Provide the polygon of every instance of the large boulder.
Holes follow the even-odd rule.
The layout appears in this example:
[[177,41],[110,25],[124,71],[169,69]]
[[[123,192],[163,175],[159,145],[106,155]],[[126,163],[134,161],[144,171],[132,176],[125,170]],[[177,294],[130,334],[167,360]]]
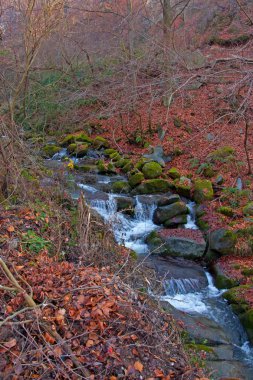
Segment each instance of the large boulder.
[[172,161],[172,158],[170,156],[166,156],[164,153],[163,148],[162,146],[156,146],[154,147],[150,146],[150,150],[151,150],[150,154],[144,154],[143,157],[149,159],[158,163],[163,167],[165,166],[165,163]]
[[48,158],[54,157],[53,156],[61,151],[61,148],[58,146],[54,144],[49,144],[43,147],[43,157]]
[[179,202],[181,201],[180,196],[177,194],[171,194],[173,195],[165,196],[162,197],[158,200],[157,205],[159,207],[161,207],[169,205],[174,203]]
[[191,231],[183,229],[172,229],[168,230],[164,230],[157,232],[153,232],[147,237],[146,241],[153,253],[161,254],[167,256],[179,257],[183,257],[189,259],[195,259],[202,258],[204,254],[206,247],[206,243],[200,231]]
[[156,162],[149,162],[145,164],[144,165],[142,169],[143,174],[146,179],[154,179],[160,177],[160,176],[162,173],[162,169],[161,165]]
[[174,228],[180,225],[186,224],[187,222],[187,215],[185,214],[181,215],[179,215],[172,218],[164,222],[164,226],[167,228]]
[[93,144],[96,149],[106,148],[110,148],[109,147],[110,144],[109,144],[108,140],[107,140],[101,136],[98,136],[94,139]]
[[192,182],[189,178],[183,176],[178,179],[174,180],[174,185],[177,193],[182,196],[188,198],[192,197],[191,196]]
[[138,185],[144,180],[144,176],[143,173],[139,172],[132,174],[129,176],[129,183],[132,188],[136,187]]
[[153,218],[154,223],[159,225],[164,223],[173,218],[179,215],[186,214],[188,213],[188,209],[185,203],[183,202],[177,202],[171,204],[167,206],[157,208],[154,213]]
[[146,181],[142,183],[133,190],[132,191],[132,195],[143,194],[152,194],[165,193],[169,191],[170,187],[170,186],[169,182],[163,179],[149,179],[151,180],[146,180]]
[[113,183],[112,188],[112,192],[115,193],[129,193],[130,189],[129,183],[126,181],[117,181]]
[[236,240],[236,234],[232,231],[231,231],[221,228],[222,229],[215,230],[210,233],[209,238],[209,246],[210,250],[212,250],[219,253],[219,254],[224,255],[232,253],[234,251]]
[[212,200],[214,195],[214,193],[211,181],[198,179],[198,180],[195,181],[194,188],[194,198],[195,202],[199,203],[203,202],[207,200]]

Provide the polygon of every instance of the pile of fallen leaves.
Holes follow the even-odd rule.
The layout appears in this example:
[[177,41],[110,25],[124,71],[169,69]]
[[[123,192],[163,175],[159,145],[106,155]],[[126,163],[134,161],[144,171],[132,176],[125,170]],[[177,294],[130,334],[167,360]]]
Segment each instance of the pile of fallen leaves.
[[202,374],[199,369],[191,367],[180,341],[177,327],[171,317],[151,304],[148,298],[135,292],[115,275],[111,274],[108,267],[100,269],[89,266],[85,267],[50,257],[45,249],[38,253],[27,252],[12,235],[18,235],[18,229],[24,226],[19,217],[8,219],[5,211],[5,217],[1,220],[0,231],[2,241],[1,258],[5,260],[10,270],[24,290],[31,295],[38,307],[31,309],[25,304],[24,293],[8,291],[6,287],[12,286],[2,271],[0,275],[0,284],[5,288],[0,290],[0,321],[5,321],[0,328],[0,378],[5,379],[111,379],[200,379]]

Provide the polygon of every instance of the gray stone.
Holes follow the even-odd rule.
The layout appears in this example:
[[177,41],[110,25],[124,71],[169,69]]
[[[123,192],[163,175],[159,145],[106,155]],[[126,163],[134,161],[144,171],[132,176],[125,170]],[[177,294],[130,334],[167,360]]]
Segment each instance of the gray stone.
[[172,161],[172,159],[170,156],[166,156],[164,153],[163,148],[162,146],[156,146],[154,147],[150,146],[151,153],[149,154],[144,154],[143,157],[154,161],[158,163],[163,167],[166,165],[164,164]]
[[134,215],[134,211],[135,201],[133,198],[129,197],[116,197],[114,198],[117,204],[117,211],[120,212],[120,211],[126,214],[130,215]]
[[159,225],[176,216],[188,213],[188,209],[185,203],[183,202],[177,202],[171,204],[167,206],[157,208],[154,213],[153,218],[154,223]]
[[187,215],[178,215],[180,216],[176,216],[164,222],[164,226],[167,228],[174,228],[182,224],[186,224],[187,222]]
[[202,241],[204,242],[198,242],[194,240],[187,238],[178,237],[174,236],[169,236],[171,237],[164,238],[165,243],[164,248],[164,254],[172,256],[188,258],[201,258],[204,254],[206,248],[206,244],[204,240]]
[[165,206],[178,202],[182,201],[181,200],[180,196],[178,194],[174,194],[172,195],[171,195],[167,197],[165,196],[163,197],[159,200],[158,201],[157,205],[159,206],[157,207],[161,207]]
[[228,254],[232,252],[233,252],[235,245],[236,239],[236,235],[232,232],[225,229],[217,229],[219,230],[212,231],[209,236],[209,246],[210,250],[213,250],[223,255],[224,254]]

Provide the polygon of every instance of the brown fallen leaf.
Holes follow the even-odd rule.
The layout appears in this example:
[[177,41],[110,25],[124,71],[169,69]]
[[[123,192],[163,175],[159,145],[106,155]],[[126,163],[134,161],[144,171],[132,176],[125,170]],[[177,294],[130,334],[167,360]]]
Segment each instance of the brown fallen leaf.
[[4,343],[4,347],[9,348],[10,348],[14,347],[17,343],[16,339],[14,338],[13,338],[7,342]]
[[139,361],[137,361],[134,363],[134,367],[137,371],[142,372],[143,370],[143,364]]
[[14,232],[15,229],[14,226],[11,225],[7,227],[7,231],[10,232]]

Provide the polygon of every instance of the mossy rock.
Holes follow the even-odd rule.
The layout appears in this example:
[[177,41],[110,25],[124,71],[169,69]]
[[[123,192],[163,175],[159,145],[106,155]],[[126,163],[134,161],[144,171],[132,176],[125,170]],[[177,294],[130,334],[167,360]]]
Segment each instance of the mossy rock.
[[97,163],[97,166],[98,172],[102,174],[107,173],[107,168],[105,162],[103,160],[99,160]]
[[215,177],[214,176],[216,173],[212,166],[210,165],[209,165],[203,169],[203,173],[204,177],[209,178]]
[[135,165],[135,168],[140,171],[141,171],[144,165],[148,162],[150,162],[150,159],[145,158],[141,158]]
[[200,203],[204,201],[211,200],[213,199],[214,193],[211,181],[198,179],[198,180],[195,181],[194,186],[194,198],[195,202]]
[[145,241],[148,245],[150,249],[151,252],[152,250],[152,253],[163,253],[164,250],[163,249],[164,242],[163,241],[157,233],[156,231],[152,231],[146,238]]
[[127,160],[127,163],[122,167],[122,171],[125,173],[126,173],[130,172],[133,168],[134,166],[131,160]]
[[78,142],[84,142],[88,144],[92,144],[93,142],[93,141],[87,134],[83,133],[80,133],[74,136],[75,137],[75,141]]
[[121,159],[121,157],[119,153],[117,152],[113,153],[110,155],[110,159],[111,158],[113,162],[115,162]]
[[243,214],[246,216],[253,216],[253,202],[251,202],[247,204],[243,209]]
[[242,315],[240,319],[242,324],[246,330],[247,333],[249,338],[250,342],[253,343],[253,309],[250,310],[246,312],[246,313]]
[[129,183],[125,181],[117,181],[113,183],[112,188],[112,192],[115,193],[129,193],[129,192],[131,189]]
[[173,179],[179,179],[181,176],[179,170],[177,168],[173,167],[174,168],[171,168],[168,172],[169,177]]
[[189,178],[183,176],[178,179],[174,180],[175,189],[178,194],[187,198],[191,198],[192,182]]
[[142,194],[155,194],[168,192],[170,188],[169,182],[165,180],[161,179],[149,179],[151,180],[147,180],[136,187],[132,192],[133,195]]
[[237,239],[237,235],[235,232],[221,228],[222,229],[215,230],[210,233],[209,238],[209,243],[210,249],[215,251],[221,254],[222,255],[226,255],[234,252],[235,246]]
[[228,206],[222,206],[218,208],[217,211],[218,212],[224,215],[229,217],[233,217],[234,216],[234,212],[232,208]]
[[60,152],[61,151],[61,147],[51,144],[49,144],[43,147],[43,157],[48,158],[50,158],[54,156],[55,154]]
[[115,162],[115,167],[118,168],[123,168],[128,162],[128,160],[123,158],[121,158]]
[[214,270],[215,274],[215,284],[218,289],[229,289],[237,286],[240,285],[239,281],[235,279],[230,278],[223,274],[223,273],[216,265]]
[[60,143],[60,144],[62,147],[66,147],[71,144],[75,142],[75,136],[74,134],[70,134],[66,136]]
[[129,183],[132,188],[136,187],[138,185],[144,180],[144,176],[143,173],[139,172],[134,174],[133,174],[129,176]]
[[175,228],[179,226],[183,225],[187,223],[187,215],[179,215],[167,220],[163,223],[164,227],[169,228]]
[[225,161],[229,159],[234,157],[235,151],[233,147],[229,146],[224,146],[214,151],[207,156],[208,160],[213,162],[218,161]]
[[109,162],[111,163],[108,163],[107,167],[108,173],[116,174],[117,172],[115,167],[113,163]]
[[160,165],[156,162],[149,162],[143,165],[142,171],[144,175],[145,179],[154,179],[160,177],[160,176],[162,173],[162,169],[161,165]]
[[119,198],[115,198],[115,200],[117,204],[117,212],[121,212],[128,215],[132,216],[134,215],[134,211],[135,201],[132,197],[117,197]]
[[76,153],[77,145],[76,143],[70,143],[72,144],[68,145],[67,150],[68,153],[70,154],[74,154]]
[[117,150],[110,148],[106,149],[105,149],[103,153],[105,154],[103,155],[110,156],[112,154],[117,152]]
[[[183,202],[176,202],[169,205],[162,207],[157,207],[154,213],[153,218],[154,223],[159,225],[164,223],[175,217],[183,214],[187,215],[189,211],[185,203]],[[167,227],[169,227],[169,223],[167,223]],[[181,223],[176,223],[179,224]]]
[[94,148],[98,149],[105,148],[109,148],[109,144],[108,140],[107,140],[101,136],[96,136],[94,140],[93,139],[93,144]]

